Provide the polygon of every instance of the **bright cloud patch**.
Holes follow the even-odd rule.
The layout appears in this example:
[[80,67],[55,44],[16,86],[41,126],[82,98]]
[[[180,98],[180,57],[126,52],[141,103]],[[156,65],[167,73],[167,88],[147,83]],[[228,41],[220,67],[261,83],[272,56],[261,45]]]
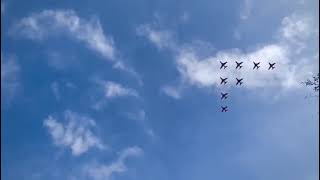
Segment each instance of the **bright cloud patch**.
[[[211,56],[203,59],[198,57],[196,52],[192,49],[181,50],[177,60],[178,64],[178,68],[182,75],[192,83],[201,86],[215,86],[220,84],[220,77],[228,77],[232,84],[236,76],[237,77],[244,78],[244,86],[248,88],[252,88],[270,86],[276,86],[286,88],[298,87],[301,81],[302,81],[312,74],[316,70],[312,63],[314,59],[309,55],[298,56],[303,53],[296,50],[296,43],[299,43],[299,46],[308,46],[306,41],[310,36],[310,34],[316,35],[312,29],[312,24],[304,17],[291,16],[284,18],[280,32],[282,32],[279,42],[272,44],[268,44],[257,48],[251,52],[245,53],[238,49],[217,52],[215,56]],[[261,61],[261,67],[259,71],[252,71],[253,61]],[[235,70],[235,61],[243,61],[244,67],[243,69],[239,71]],[[219,61],[229,61],[229,67],[225,70],[220,70],[220,66]],[[271,63],[275,62],[277,67],[272,71],[267,70],[269,61]],[[295,43],[291,43],[293,40]]]
[[[229,51],[221,51],[214,56],[203,59],[199,58],[194,51],[187,50],[182,51],[178,57],[178,68],[183,77],[191,83],[200,87],[218,86],[220,83],[220,77],[229,77],[229,83],[234,84],[236,76],[245,80],[244,86],[248,88],[271,86],[275,86],[279,85],[285,87],[290,87],[298,85],[298,78],[304,75],[300,74],[297,74],[297,66],[288,64],[289,60],[288,53],[289,53],[287,48],[274,44],[265,46],[250,53],[246,54],[237,49]],[[229,61],[229,67],[225,70],[220,70],[220,65],[219,61]],[[252,61],[261,61],[261,68],[257,71],[252,70],[253,65]],[[267,70],[268,62],[275,62],[278,67],[272,71]],[[236,71],[235,68],[235,61],[243,61],[243,69]],[[312,66],[308,67],[311,71]]]
[[86,166],[84,171],[85,171],[87,176],[95,180],[110,180],[113,176],[115,174],[119,174],[123,173],[127,171],[127,166],[126,168],[125,161],[130,157],[135,157],[139,156],[144,152],[138,147],[134,146],[126,149],[120,153],[118,159],[109,165],[101,164],[96,164],[98,163],[88,166]]
[[103,29],[100,23],[97,19],[86,20],[79,17],[77,15],[73,10],[46,10],[39,13],[33,14],[30,16],[22,19],[14,28],[14,32],[31,39],[36,40],[42,40],[54,35],[67,35],[75,39],[86,43],[88,47],[92,49],[100,54],[110,60],[114,60],[115,56],[115,51],[114,44],[112,38],[105,36]]
[[310,17],[298,16],[297,14],[293,14],[293,15],[286,17],[282,20],[282,28],[280,29],[280,33],[283,39],[284,40],[291,44],[296,46],[298,54],[299,52],[306,48],[307,48],[307,46],[304,42],[313,37],[318,36],[319,32],[317,32],[316,27],[316,26],[313,21]]
[[91,129],[96,126],[95,121],[89,117],[83,116],[71,111],[66,111],[64,117],[65,123],[62,123],[58,120],[51,116],[47,116],[49,117],[44,120],[44,126],[48,128],[49,133],[53,140],[55,145],[63,147],[67,147],[71,149],[73,155],[77,156],[82,154],[86,152],[91,148],[95,147],[101,150],[105,149],[106,147],[97,136],[95,136]]
[[[282,25],[279,30],[279,37],[275,42],[259,46],[252,50],[246,52],[240,49],[219,50],[215,55],[203,56],[198,46],[190,45],[176,46],[172,48],[176,54],[177,68],[186,82],[199,87],[207,87],[220,85],[220,77],[228,77],[228,84],[235,85],[236,77],[245,79],[243,86],[249,89],[256,88],[262,88],[267,86],[276,87],[280,87],[284,89],[299,87],[301,82],[316,72],[318,68],[313,65],[314,57],[310,52],[315,53],[317,50],[305,47],[314,47],[310,42],[315,41],[318,32],[314,31],[315,25],[309,17],[294,15],[283,18]],[[155,41],[150,38],[151,32],[158,32],[155,30],[148,29],[149,35],[149,40],[159,47],[158,42],[165,41],[170,41],[174,44],[172,39],[170,40],[164,37],[161,40]],[[162,88],[163,92],[172,97],[179,97],[177,93],[171,88]],[[257,71],[253,71],[253,61],[257,62],[261,62],[261,68]],[[219,61],[228,61],[228,68],[220,70],[220,65]],[[235,61],[243,61],[243,68],[240,70],[235,70],[236,65]],[[276,67],[273,71],[268,70],[269,63],[276,63]]]
[[109,81],[105,83],[105,94],[107,98],[112,98],[125,96],[129,96],[138,97],[138,93],[134,90],[129,88],[126,88],[121,85],[114,82]]
[[300,18],[296,15],[292,15],[292,16],[285,17],[282,21],[283,27],[281,30],[282,36],[287,39],[296,40],[296,41],[305,39],[313,34],[309,32],[312,32],[313,30],[311,19],[310,19],[306,17]]

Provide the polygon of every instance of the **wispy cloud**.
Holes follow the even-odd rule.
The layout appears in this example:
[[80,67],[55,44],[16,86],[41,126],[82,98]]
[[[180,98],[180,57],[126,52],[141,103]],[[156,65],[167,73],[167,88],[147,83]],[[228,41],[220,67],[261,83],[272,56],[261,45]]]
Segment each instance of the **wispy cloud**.
[[[95,17],[93,18],[87,19],[79,17],[75,11],[68,9],[64,9],[60,10],[45,10],[38,13],[34,13],[27,17],[23,18],[12,27],[10,33],[16,37],[20,37],[38,41],[43,41],[48,39],[51,37],[63,37],[67,36],[77,41],[84,43],[87,47],[100,55],[105,59],[113,62],[113,68],[129,73],[136,78],[139,84],[143,84],[138,74],[135,70],[124,63],[123,59],[121,59],[121,53],[116,49],[114,41],[111,35],[106,35],[99,19]],[[52,55],[49,63],[54,67],[60,69],[65,67],[64,63],[59,54],[56,53]]]
[[78,66],[80,64],[78,58],[77,60],[76,55],[73,55],[68,53],[57,51],[50,50],[50,51],[46,53],[47,55],[47,60],[48,66],[58,71],[61,71],[70,70],[70,68],[74,68]]
[[168,96],[173,98],[176,99],[180,99],[181,97],[181,93],[178,88],[170,86],[165,86],[163,87],[162,87],[161,91]]
[[145,121],[146,119],[146,112],[144,110],[140,110],[136,113],[128,113],[129,118],[139,121]]
[[18,34],[27,38],[34,40],[42,40],[46,39],[54,34],[65,35],[65,34],[76,39],[80,41],[85,42],[88,47],[97,52],[110,61],[115,59],[115,51],[114,43],[111,37],[106,36],[100,22],[97,18],[88,20],[80,18],[73,10],[45,10],[41,12],[33,14],[31,16],[24,18],[13,27],[13,33]]
[[48,130],[56,146],[70,148],[73,155],[78,156],[88,151],[89,149],[94,147],[102,150],[107,148],[96,135],[92,132],[91,128],[94,128],[96,125],[94,120],[86,116],[67,110],[64,114],[64,122],[61,122],[57,119],[50,115],[45,119],[43,124]]
[[113,68],[121,70],[130,74],[135,78],[140,86],[144,85],[143,84],[143,81],[138,73],[132,68],[123,63],[124,62],[119,61],[113,65]]
[[113,98],[118,97],[129,96],[138,97],[138,93],[133,89],[124,87],[120,84],[110,81],[107,82],[106,81],[104,85],[105,89],[105,96],[108,98]]
[[19,65],[13,58],[5,56],[4,56],[1,51],[1,104],[5,104],[10,103],[16,94],[20,85],[19,78],[20,67]]
[[134,113],[127,113],[128,118],[129,118],[138,122],[142,127],[147,135],[153,138],[155,137],[155,133],[153,129],[149,126],[148,127],[146,120],[147,122],[147,115],[145,111],[141,109]]
[[240,19],[245,20],[247,20],[251,14],[252,8],[252,0],[243,0],[243,3],[241,9],[240,15]]
[[60,90],[58,82],[53,82],[53,84],[52,82],[50,86],[52,91],[52,92],[54,95],[57,101],[59,101],[61,96],[60,95]]
[[308,44],[305,43],[308,39],[313,38],[317,38],[315,37],[319,36],[319,32],[316,27],[315,21],[311,18],[312,17],[295,14],[290,15],[292,16],[288,16],[282,19],[282,28],[280,28],[280,35],[283,41],[287,41],[286,43],[288,44],[295,45],[297,48],[296,52],[298,53],[305,48]]
[[307,37],[312,35],[312,31],[314,31],[317,29],[313,29],[311,19],[307,17],[300,17],[296,14],[293,14],[293,15],[285,17],[282,21],[282,24],[284,26],[280,29],[283,37],[290,40],[295,41],[299,41],[307,38]]
[[109,101],[118,99],[131,98],[135,98],[140,99],[140,95],[139,94],[135,89],[127,87],[119,83],[111,81],[106,81],[101,79],[101,78],[94,77],[91,79],[95,86],[96,87],[94,91],[96,95],[93,99],[93,103],[91,107],[93,109],[97,111],[100,111]]
[[90,165],[85,166],[84,171],[87,177],[91,178],[95,180],[110,180],[115,174],[119,174],[123,173],[127,171],[127,166],[126,168],[125,161],[130,157],[137,157],[141,155],[142,155],[143,151],[142,149],[136,146],[132,147],[130,147],[126,149],[120,153],[118,159],[111,163],[112,164],[107,165],[99,163],[95,163]]
[[174,46],[172,39],[173,37],[172,33],[170,31],[162,30],[158,30],[155,28],[154,27],[155,25],[148,24],[144,24],[137,27],[136,31],[139,36],[142,36],[147,38],[148,39],[160,49],[167,48],[172,48],[172,46]]

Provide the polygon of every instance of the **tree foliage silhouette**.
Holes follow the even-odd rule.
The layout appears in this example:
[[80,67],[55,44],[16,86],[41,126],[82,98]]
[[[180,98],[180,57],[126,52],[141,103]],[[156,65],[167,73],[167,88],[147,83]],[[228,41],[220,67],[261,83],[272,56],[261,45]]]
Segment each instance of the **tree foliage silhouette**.
[[312,77],[312,79],[308,79],[304,82],[303,83],[307,86],[312,87],[315,92],[319,92],[319,72],[317,75]]

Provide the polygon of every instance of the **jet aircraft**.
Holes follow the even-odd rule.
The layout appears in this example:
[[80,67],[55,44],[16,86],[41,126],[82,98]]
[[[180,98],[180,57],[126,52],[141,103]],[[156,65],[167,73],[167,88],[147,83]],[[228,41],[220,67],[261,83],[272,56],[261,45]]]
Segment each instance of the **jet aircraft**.
[[256,63],[257,62],[253,62],[254,64],[253,70],[254,69],[259,69],[260,68],[259,63],[260,65],[260,62]]
[[221,62],[220,60],[221,67],[220,65],[220,69],[224,68],[225,70],[227,68],[226,64],[228,63],[226,62]]
[[221,82],[220,84],[226,84],[227,83],[227,79],[229,78],[221,78],[220,76]]
[[227,112],[228,110],[228,108],[227,110],[228,106],[221,106],[221,112]]
[[243,62],[237,62],[236,60],[236,69],[240,69],[244,66],[241,66]]
[[276,63],[269,63],[269,67],[268,70],[272,69],[272,70],[276,67],[274,67]]
[[240,84],[241,85],[244,83],[242,82],[243,78],[240,79],[236,78],[237,82],[236,81],[236,85]]
[[228,97],[228,93],[221,93],[221,101],[223,99],[227,99]]

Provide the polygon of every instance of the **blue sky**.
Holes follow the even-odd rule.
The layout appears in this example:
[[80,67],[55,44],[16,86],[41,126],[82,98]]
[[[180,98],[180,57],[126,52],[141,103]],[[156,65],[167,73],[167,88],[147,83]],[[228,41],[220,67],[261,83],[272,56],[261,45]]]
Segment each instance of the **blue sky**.
[[[186,0],[180,1],[163,0],[155,1],[119,1],[115,0],[101,1],[28,1],[6,0],[1,3],[1,177],[8,180],[29,179],[104,180],[207,180],[211,179],[264,180],[318,180],[319,146],[318,98],[304,98],[314,93],[304,86],[300,83],[319,71],[318,31],[318,2],[310,0],[255,1],[251,0],[215,1],[210,0],[190,1]],[[252,71],[252,61],[261,61],[261,69]],[[243,86],[235,86],[235,77],[245,78]],[[235,70],[235,60],[244,62],[242,70]],[[229,77],[228,85],[220,86],[220,77]],[[220,101],[220,92],[229,92],[229,99]],[[220,70],[220,61],[228,61],[228,69]],[[220,105],[229,105],[228,113],[220,113]],[[267,70],[268,62],[276,62],[276,68],[271,71]]]

